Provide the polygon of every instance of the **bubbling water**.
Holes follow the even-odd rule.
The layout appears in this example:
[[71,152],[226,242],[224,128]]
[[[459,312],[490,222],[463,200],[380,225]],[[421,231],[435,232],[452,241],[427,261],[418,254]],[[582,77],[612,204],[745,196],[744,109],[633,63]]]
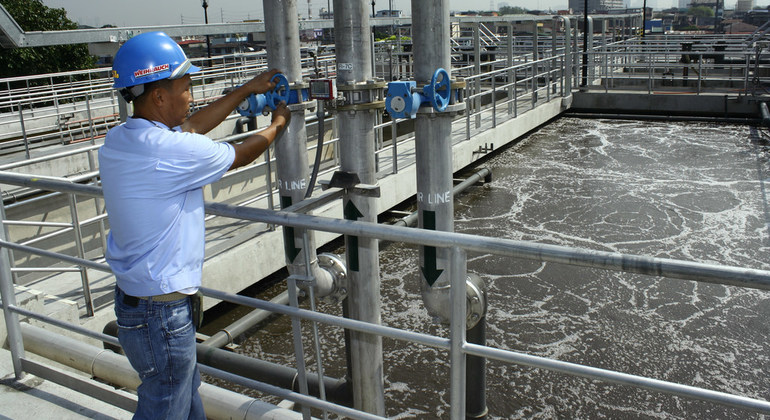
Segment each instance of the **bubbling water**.
[[[753,127],[730,125],[570,119],[565,117],[543,128],[486,162],[495,179],[485,188],[473,188],[455,199],[456,232],[608,251],[770,270],[768,218],[765,178],[770,172],[770,151],[767,134]],[[469,254],[468,269],[483,276],[488,287],[487,344],[495,347],[756,398],[770,398],[765,384],[770,373],[768,351],[769,294],[763,291],[493,256]],[[487,402],[490,418],[533,419],[627,418],[672,419],[758,418],[752,413],[703,402],[541,370],[491,361],[487,365]],[[446,351],[385,339],[384,345],[387,416],[398,418],[447,418],[449,410],[449,357]],[[385,325],[444,336],[447,328],[434,324],[420,302],[418,247],[400,244],[381,245],[382,317]],[[289,320],[280,320],[254,334],[242,347],[248,354],[293,365]],[[320,326],[326,375],[344,376],[343,334],[339,329]],[[322,311],[339,314],[339,307],[321,306]],[[309,328],[305,328],[306,343],[312,343]]]

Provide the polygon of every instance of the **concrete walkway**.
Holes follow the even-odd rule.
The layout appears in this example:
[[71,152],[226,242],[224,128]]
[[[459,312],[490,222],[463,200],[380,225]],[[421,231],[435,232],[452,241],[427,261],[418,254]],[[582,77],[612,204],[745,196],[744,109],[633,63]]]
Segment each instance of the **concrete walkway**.
[[[15,381],[10,351],[0,348],[0,419],[29,420],[49,419],[64,420],[93,419],[131,419],[132,413],[73,390],[28,374],[19,382]],[[28,353],[26,357],[35,358]]]

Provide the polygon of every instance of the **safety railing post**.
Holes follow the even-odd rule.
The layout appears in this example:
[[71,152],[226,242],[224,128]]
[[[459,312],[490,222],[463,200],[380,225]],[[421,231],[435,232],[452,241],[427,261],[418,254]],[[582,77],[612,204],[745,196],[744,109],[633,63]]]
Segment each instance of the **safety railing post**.
[[748,95],[749,87],[749,76],[750,70],[749,72],[750,62],[750,53],[745,54],[744,79],[744,94]]
[[493,128],[497,126],[496,123],[496,105],[497,101],[496,88],[496,72],[491,72],[491,87],[492,93],[491,91],[492,114],[492,124]]
[[702,82],[703,76],[702,74],[703,72],[702,68],[703,56],[702,54],[699,54],[698,67],[698,74],[697,91],[697,95],[700,95],[701,91]]
[[513,33],[513,23],[509,22],[507,26],[508,35],[507,38],[507,48],[506,67],[508,68],[507,73],[508,94],[507,98],[508,104],[508,115],[510,116],[513,112],[513,99],[516,94],[515,88],[513,88],[514,73],[513,66],[513,44],[514,40]]
[[[69,194],[69,202],[72,221],[72,225],[74,233],[78,257],[85,260],[85,250],[82,235],[82,231],[77,209],[77,200],[75,194]],[[94,308],[90,288],[87,270],[85,266],[79,266],[86,310],[88,316],[94,316]]]
[[[295,316],[291,316],[293,342],[297,372],[297,381],[299,385],[299,390],[302,395],[309,395],[308,388],[304,355],[302,334],[301,329],[301,320]],[[297,285],[295,276],[289,276],[287,280],[287,286],[289,297],[289,305],[294,308],[299,308]],[[303,418],[310,419],[310,413],[309,408],[302,406]]]
[[[0,295],[7,332],[7,339],[8,345],[11,355],[15,378],[18,380],[22,379],[24,373],[22,369],[21,360],[25,355],[19,318],[17,313],[13,312],[10,308],[16,305],[14,288],[10,262],[9,250],[4,247],[0,251]],[[6,218],[5,211],[5,206],[0,202],[0,240],[7,242],[8,237],[6,228],[4,222]]]
[[514,118],[518,118],[518,68],[515,72],[513,85],[514,83]]
[[[99,221],[99,238],[101,243],[102,255],[105,255],[107,247],[105,219],[101,218]],[[91,149],[86,152],[88,157],[90,171],[94,172],[97,171],[96,159],[94,156],[95,150]],[[95,214],[98,216],[104,214],[106,210],[103,208],[102,199],[98,197],[94,197]],[[98,185],[99,181],[98,176],[94,176],[91,180],[92,185]]]
[[467,264],[465,251],[458,247],[452,247],[450,251],[451,277],[451,284],[450,299],[452,303],[450,326],[450,368],[451,386],[450,393],[451,419],[459,420],[465,418],[466,404],[465,398],[466,392],[466,356],[463,349],[466,342],[466,323],[467,319],[466,306],[467,302],[466,298],[467,294],[466,290]]
[[392,148],[392,173],[397,175],[398,171],[398,162],[397,131],[397,122],[395,118],[391,118],[391,126]]
[[648,94],[652,94],[653,84],[653,68],[652,61],[653,57],[651,52],[647,54],[648,76]]
[[[324,370],[322,353],[320,345],[320,339],[319,335],[318,324],[315,320],[311,323],[313,331],[314,345],[318,382],[319,399],[326,401],[326,394],[324,378],[325,375]],[[304,253],[305,261],[306,275],[309,281],[314,282],[309,253]],[[311,286],[307,288],[309,296],[310,307],[311,311],[316,312],[316,307],[314,291],[315,287]],[[311,245],[306,230],[303,234],[303,245],[306,247]],[[327,418],[327,414],[324,410],[324,418]]]
[[25,125],[23,113],[23,104],[19,103],[19,111],[20,127],[22,132],[22,136],[25,149],[25,155],[28,160],[30,157],[30,149],[27,135]]
[[90,98],[91,97],[90,93],[86,93],[85,98],[87,115],[88,119],[89,129],[90,142],[92,145],[95,144],[94,133],[94,126],[92,113],[91,109]]
[[[472,113],[474,108],[473,108],[472,104],[475,103],[475,100],[471,102],[466,101],[466,105],[467,107],[465,114],[466,128],[466,140],[469,140],[471,138],[470,127],[470,123],[471,113]],[[471,88],[471,84],[468,84],[468,88],[472,91],[470,88]]]
[[481,124],[481,117],[482,99],[480,93],[482,89],[480,76],[481,72],[480,30],[478,23],[473,23],[474,65],[474,72],[476,76],[475,83],[475,87],[474,112],[476,113],[475,124],[476,129],[480,128]]

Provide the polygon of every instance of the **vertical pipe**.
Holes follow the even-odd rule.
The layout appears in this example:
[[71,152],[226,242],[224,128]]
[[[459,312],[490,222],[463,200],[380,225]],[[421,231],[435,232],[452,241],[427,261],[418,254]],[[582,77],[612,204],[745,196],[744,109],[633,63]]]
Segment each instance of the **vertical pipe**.
[[[366,0],[334,0],[334,19],[337,60],[337,86],[352,85],[372,80],[372,69],[370,25]],[[351,318],[377,324],[381,323],[380,277],[378,258],[379,245],[377,239],[361,237],[346,236],[349,288],[346,304],[348,313]],[[355,408],[374,414],[384,415],[384,385],[381,336],[350,331],[350,362],[354,404]],[[350,110],[337,113],[341,158],[340,167],[342,171],[356,173],[363,184],[377,184],[375,165],[375,133],[376,111],[366,110]],[[377,222],[376,199],[347,193],[342,199],[345,219]],[[375,91],[355,91],[362,95],[361,103],[374,101]],[[351,100],[358,95],[349,95]]]
[[[2,305],[4,317],[8,335],[7,339],[10,352],[16,381],[22,379],[24,375],[21,364],[21,359],[25,356],[18,314],[10,310],[10,306],[16,306],[15,295],[9,255],[9,251],[6,247],[0,250],[0,296],[2,299]],[[0,240],[7,242],[8,236],[4,222],[6,218],[4,203],[0,202]]]
[[[485,358],[472,355],[468,355],[465,362],[466,366],[466,419],[481,419],[486,418],[488,411],[486,403],[486,360]],[[486,320],[484,316],[474,327],[466,330],[466,342],[482,345],[486,345]]]
[[[263,0],[268,66],[279,69],[291,83],[301,82],[302,78],[300,54],[299,29],[296,0]],[[292,110],[292,117],[280,140],[274,143],[277,162],[277,179],[279,186],[280,207],[285,208],[302,201],[308,187],[309,169],[307,150],[307,135],[304,116],[305,111],[301,106]],[[304,276],[306,271],[304,266],[305,252],[309,253],[314,275],[322,275],[321,270],[317,269],[317,259],[313,232],[308,232],[309,244],[306,248],[303,244],[304,229],[283,227],[285,254],[290,274]]]
[[[448,113],[427,114],[418,112],[415,123],[417,175],[417,197],[419,216],[419,228],[449,232],[454,231],[452,190],[453,184],[451,130],[452,116]],[[450,22],[448,0],[421,0],[412,2],[413,22],[423,23],[414,27],[414,44],[415,76],[418,87],[428,84],[437,68],[451,69],[449,37]],[[420,259],[422,275],[421,290],[425,305],[429,313],[443,322],[450,320],[450,309],[447,304],[449,298],[450,270],[447,248],[420,247]],[[474,40],[478,45],[478,28],[474,24]]]

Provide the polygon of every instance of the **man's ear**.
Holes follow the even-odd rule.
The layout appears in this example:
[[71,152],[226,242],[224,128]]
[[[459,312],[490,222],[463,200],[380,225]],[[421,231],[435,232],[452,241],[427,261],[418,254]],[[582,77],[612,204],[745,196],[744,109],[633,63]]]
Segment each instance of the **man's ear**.
[[161,107],[165,103],[166,99],[166,91],[162,87],[158,86],[154,86],[147,94],[149,94],[149,98],[153,103],[157,107]]

